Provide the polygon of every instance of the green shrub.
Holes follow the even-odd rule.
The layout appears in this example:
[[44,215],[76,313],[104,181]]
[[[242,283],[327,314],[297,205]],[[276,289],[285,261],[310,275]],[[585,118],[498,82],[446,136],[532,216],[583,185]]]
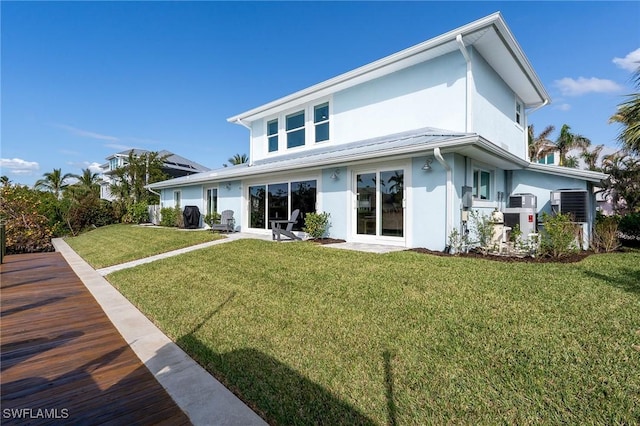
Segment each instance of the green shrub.
[[162,208],[160,213],[161,217],[160,226],[173,227],[177,226],[177,209],[173,208]]
[[635,213],[629,213],[621,217],[618,224],[618,230],[621,243],[622,241],[625,245],[629,244],[634,245],[640,244],[640,211]]
[[303,231],[307,233],[310,237],[315,239],[322,238],[325,234],[329,227],[329,221],[330,213],[323,212],[321,213],[307,213],[305,216],[305,225]]
[[127,212],[126,217],[130,223],[145,223],[149,222],[149,217],[148,206],[146,202],[140,202],[129,205],[127,208]]
[[482,252],[486,254],[493,247],[490,247],[493,233],[494,226],[490,216],[482,214],[477,210],[470,212],[469,230],[471,234],[470,238],[474,242],[478,244]]
[[210,226],[220,223],[221,216],[220,213],[214,212],[213,213],[207,214],[204,218],[204,222]]
[[550,215],[543,212],[542,217],[544,232],[542,233],[541,246],[541,253],[556,258],[563,257],[575,252],[579,251],[579,247],[576,241],[578,234],[578,225],[573,222],[570,214],[558,214]]
[[604,216],[599,214],[597,215],[593,233],[592,244],[594,250],[601,252],[611,252],[616,250],[621,246],[618,237],[618,224],[619,218],[615,216]]
[[5,223],[6,235],[6,253],[28,253],[54,250],[51,241],[53,231],[48,218],[40,212],[42,205],[41,197],[49,197],[42,192],[30,189],[26,186],[14,185],[3,185],[0,189],[0,220]]

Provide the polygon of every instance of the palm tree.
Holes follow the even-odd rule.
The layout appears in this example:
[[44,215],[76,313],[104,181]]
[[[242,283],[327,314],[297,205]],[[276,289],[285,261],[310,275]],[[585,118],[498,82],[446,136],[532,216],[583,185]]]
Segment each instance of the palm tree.
[[[616,122],[622,124],[622,129],[617,139],[622,143],[624,149],[632,153],[640,155],[640,93],[636,93],[628,96],[629,100],[619,105],[617,112],[610,118],[610,122]],[[639,92],[640,90],[640,66],[635,71],[633,79]]]
[[567,154],[571,149],[578,148],[585,150],[592,143],[589,139],[581,135],[575,134],[570,131],[570,126],[564,124],[561,129],[559,136],[555,143],[555,147],[558,151],[559,155],[559,166],[565,166],[567,161]]
[[532,162],[536,162],[551,152],[555,150],[554,142],[547,138],[556,128],[552,125],[548,125],[536,138],[535,134],[534,125],[532,124],[527,127],[528,135],[528,148],[529,160]]
[[593,171],[600,171],[600,167],[597,166],[600,154],[604,146],[602,143],[590,151],[585,149],[581,154],[582,159],[583,159],[586,165],[588,170]]
[[578,157],[574,156],[567,156],[564,161],[564,167],[571,168],[578,168],[579,164],[579,160]]
[[100,178],[98,174],[93,172],[88,168],[82,170],[82,175],[72,175],[79,180],[74,184],[67,187],[67,190],[73,189],[72,197],[77,199],[82,198],[89,194],[91,194],[98,197],[100,193]]
[[[245,154],[235,154],[235,155],[227,160],[229,164],[233,165],[237,165],[247,163],[248,161],[248,156]],[[227,167],[227,164],[223,164],[224,167]]]
[[64,190],[68,185],[65,181],[70,178],[76,177],[76,175],[69,173],[62,175],[61,169],[55,169],[54,167],[53,172],[48,172],[43,174],[44,178],[37,181],[34,186],[37,189],[53,192],[56,198],[60,199],[63,188]]
[[10,180],[6,175],[2,175],[0,178],[0,183],[2,186],[6,186],[10,185],[11,181]]

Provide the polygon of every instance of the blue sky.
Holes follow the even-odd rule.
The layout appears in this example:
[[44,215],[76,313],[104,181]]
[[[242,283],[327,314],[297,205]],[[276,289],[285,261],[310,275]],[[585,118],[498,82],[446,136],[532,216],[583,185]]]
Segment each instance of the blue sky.
[[552,97],[553,103],[528,117],[539,132],[548,124],[569,124],[575,132],[615,149],[618,127],[607,123],[617,106],[632,89],[631,79],[632,60],[640,60],[640,2],[178,2],[1,2],[1,172],[15,182],[31,185],[46,172],[61,167],[64,173],[80,173],[82,168],[102,163],[107,155],[133,147],[157,151],[166,149],[212,168],[220,167],[234,153],[248,153],[248,130],[225,121],[229,117],[404,49],[499,10]]

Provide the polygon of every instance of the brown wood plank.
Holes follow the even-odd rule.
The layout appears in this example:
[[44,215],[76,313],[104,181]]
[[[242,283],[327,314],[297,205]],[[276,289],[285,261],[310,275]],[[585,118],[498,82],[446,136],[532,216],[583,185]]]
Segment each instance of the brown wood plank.
[[62,421],[75,424],[190,424],[188,419],[127,344],[114,327],[95,300],[59,253],[41,253],[35,254],[5,256],[5,263],[0,266],[0,351],[1,365],[0,394],[3,412],[8,409],[47,409],[68,410],[68,419],[10,419],[3,415],[2,424],[58,424]]

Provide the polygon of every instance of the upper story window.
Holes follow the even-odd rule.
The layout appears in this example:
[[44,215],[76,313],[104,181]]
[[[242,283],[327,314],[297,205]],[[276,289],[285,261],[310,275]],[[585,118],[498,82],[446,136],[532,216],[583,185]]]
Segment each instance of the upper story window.
[[267,125],[268,147],[268,152],[274,152],[278,150],[278,119],[275,119],[268,122]]
[[553,152],[551,153],[550,153],[545,157],[539,159],[538,162],[538,163],[543,164],[555,164],[555,157]]
[[314,116],[315,138],[315,142],[320,142],[325,141],[329,139],[329,106],[328,102],[323,104],[315,106],[314,109]]
[[291,148],[305,145],[305,111],[303,110],[286,116],[287,148]]
[[117,169],[118,165],[118,158],[116,157],[109,160],[109,168],[110,170],[114,170]]
[[473,174],[473,195],[474,199],[483,200],[490,200],[491,188],[491,172],[484,170],[478,169],[474,169]]
[[518,125],[523,126],[523,115],[522,117],[523,108],[522,103],[518,100],[516,100],[515,111],[515,121]]

